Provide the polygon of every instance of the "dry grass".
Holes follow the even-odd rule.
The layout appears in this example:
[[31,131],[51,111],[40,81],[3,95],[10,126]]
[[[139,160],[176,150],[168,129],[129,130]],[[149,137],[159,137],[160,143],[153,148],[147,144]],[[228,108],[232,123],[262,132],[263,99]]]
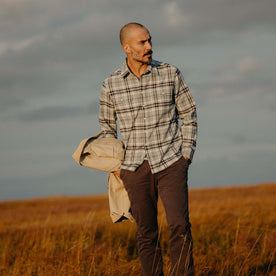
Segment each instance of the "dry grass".
[[[42,199],[0,203],[0,275],[120,275],[140,275],[140,265],[136,250],[135,223],[123,222],[116,224],[112,224],[109,214],[108,200],[106,196],[92,196],[90,197],[59,197]],[[190,213],[194,243],[194,256],[197,275],[276,275],[276,202],[275,198],[276,190],[276,185],[274,183],[247,187],[202,189],[190,191]],[[164,254],[164,271],[168,276],[169,264],[168,239],[169,233],[167,229],[163,208],[160,203],[159,219],[161,231],[161,242]]]

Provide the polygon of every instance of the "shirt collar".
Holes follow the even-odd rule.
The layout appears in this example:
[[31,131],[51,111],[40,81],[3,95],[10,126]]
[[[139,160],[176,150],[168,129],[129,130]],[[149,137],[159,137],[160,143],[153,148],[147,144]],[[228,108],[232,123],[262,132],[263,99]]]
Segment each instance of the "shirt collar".
[[[125,78],[130,74],[131,74],[131,72],[127,64],[127,61],[126,58],[121,68],[121,75],[124,79]],[[143,74],[147,74],[151,72],[157,74],[158,74],[158,70],[155,65],[155,61],[153,59],[150,65],[149,64],[146,70]]]
[[121,75],[124,79],[126,77],[131,73],[128,67],[126,59],[125,60],[121,68]]

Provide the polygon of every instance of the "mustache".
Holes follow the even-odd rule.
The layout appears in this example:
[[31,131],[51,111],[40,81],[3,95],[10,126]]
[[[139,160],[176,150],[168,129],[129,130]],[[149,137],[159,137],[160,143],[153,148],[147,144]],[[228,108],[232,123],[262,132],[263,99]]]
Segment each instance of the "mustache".
[[154,52],[151,50],[144,54],[144,56],[145,56],[149,54],[152,54]]

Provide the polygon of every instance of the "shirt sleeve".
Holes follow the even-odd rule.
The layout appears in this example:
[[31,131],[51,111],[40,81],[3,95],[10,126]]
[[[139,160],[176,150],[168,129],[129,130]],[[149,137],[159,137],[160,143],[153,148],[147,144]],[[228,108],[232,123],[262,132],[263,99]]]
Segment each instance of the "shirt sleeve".
[[178,115],[182,122],[181,126],[181,130],[183,142],[182,147],[182,155],[189,158],[192,161],[196,146],[197,132],[197,121],[196,106],[193,98],[184,80],[184,79],[179,70],[177,70],[175,80],[175,103],[178,113]]
[[105,83],[103,83],[101,91],[100,103],[99,122],[101,126],[101,131],[103,131],[103,137],[110,137],[117,138],[117,126],[116,121],[117,119],[115,110],[113,102],[111,97],[109,91],[106,86]]

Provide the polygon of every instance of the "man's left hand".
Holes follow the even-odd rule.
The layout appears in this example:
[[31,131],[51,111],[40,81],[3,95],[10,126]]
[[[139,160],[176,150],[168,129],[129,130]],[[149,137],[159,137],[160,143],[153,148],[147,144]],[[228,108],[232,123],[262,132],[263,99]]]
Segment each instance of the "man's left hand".
[[186,161],[187,159],[189,166],[191,163],[191,162],[190,158],[183,156]]

